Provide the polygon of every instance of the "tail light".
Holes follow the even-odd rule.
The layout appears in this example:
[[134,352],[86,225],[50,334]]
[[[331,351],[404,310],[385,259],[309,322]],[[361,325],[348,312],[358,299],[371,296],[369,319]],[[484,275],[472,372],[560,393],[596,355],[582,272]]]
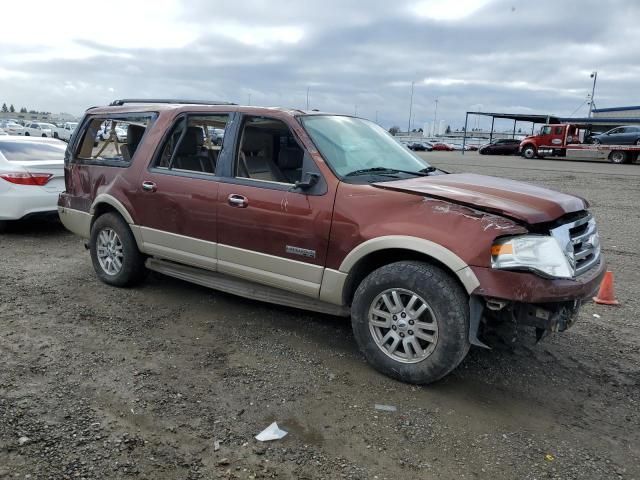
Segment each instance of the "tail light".
[[43,173],[15,172],[16,173],[0,173],[0,178],[11,183],[19,185],[40,186],[47,184],[53,174]]

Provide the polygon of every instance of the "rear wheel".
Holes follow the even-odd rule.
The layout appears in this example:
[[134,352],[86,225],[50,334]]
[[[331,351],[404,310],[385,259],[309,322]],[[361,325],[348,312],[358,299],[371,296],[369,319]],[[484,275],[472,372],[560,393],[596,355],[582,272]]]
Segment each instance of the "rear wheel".
[[457,281],[440,268],[422,262],[409,261],[390,264],[377,269],[364,279],[356,291],[352,306],[352,326],[357,343],[369,363],[380,372],[402,381],[418,384],[430,383],[438,380],[454,370],[466,355],[469,348],[468,336],[469,320],[468,297]]
[[602,142],[598,139],[593,139],[592,141],[594,145],[600,145],[601,143]]
[[111,212],[100,216],[91,227],[90,250],[93,266],[99,278],[104,282],[111,285],[122,287],[133,285],[142,280],[146,272],[144,265],[144,256],[140,253],[130,228],[120,215]]
[[626,163],[627,157],[627,156],[626,152],[622,151],[612,151],[609,156],[609,161],[612,163],[617,164],[621,164]]
[[25,136],[30,136],[30,133],[29,132],[25,132],[24,135]]
[[523,148],[522,152],[522,156],[528,159],[532,159],[536,157],[537,153],[536,148],[532,145],[528,145]]
[[635,144],[636,146],[640,146],[640,139],[636,140]]

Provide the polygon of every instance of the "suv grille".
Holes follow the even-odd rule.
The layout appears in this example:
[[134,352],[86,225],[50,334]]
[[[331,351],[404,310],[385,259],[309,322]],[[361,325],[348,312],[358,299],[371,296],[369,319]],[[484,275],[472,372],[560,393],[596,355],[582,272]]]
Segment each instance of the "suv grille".
[[600,256],[600,242],[594,218],[589,214],[575,221],[564,224],[551,230],[551,235],[557,239],[562,247],[564,252],[573,268],[575,277],[585,272],[598,263]]

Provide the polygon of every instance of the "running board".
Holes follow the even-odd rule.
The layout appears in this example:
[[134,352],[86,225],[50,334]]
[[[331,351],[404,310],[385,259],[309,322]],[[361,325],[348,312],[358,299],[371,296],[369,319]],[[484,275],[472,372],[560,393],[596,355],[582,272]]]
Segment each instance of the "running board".
[[348,308],[272,287],[266,286],[227,275],[202,269],[148,257],[145,264],[148,269],[169,276],[216,290],[255,300],[338,316],[350,316]]

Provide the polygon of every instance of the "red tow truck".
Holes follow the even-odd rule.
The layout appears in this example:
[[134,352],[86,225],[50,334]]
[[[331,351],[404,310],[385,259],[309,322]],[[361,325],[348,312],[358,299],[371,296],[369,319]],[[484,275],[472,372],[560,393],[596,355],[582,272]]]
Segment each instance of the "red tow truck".
[[528,159],[550,157],[564,157],[577,160],[606,160],[618,164],[635,162],[640,163],[640,146],[626,145],[605,145],[584,143],[589,133],[587,125],[568,124],[552,124],[544,125],[537,135],[529,136],[522,140],[519,150],[522,156]]

